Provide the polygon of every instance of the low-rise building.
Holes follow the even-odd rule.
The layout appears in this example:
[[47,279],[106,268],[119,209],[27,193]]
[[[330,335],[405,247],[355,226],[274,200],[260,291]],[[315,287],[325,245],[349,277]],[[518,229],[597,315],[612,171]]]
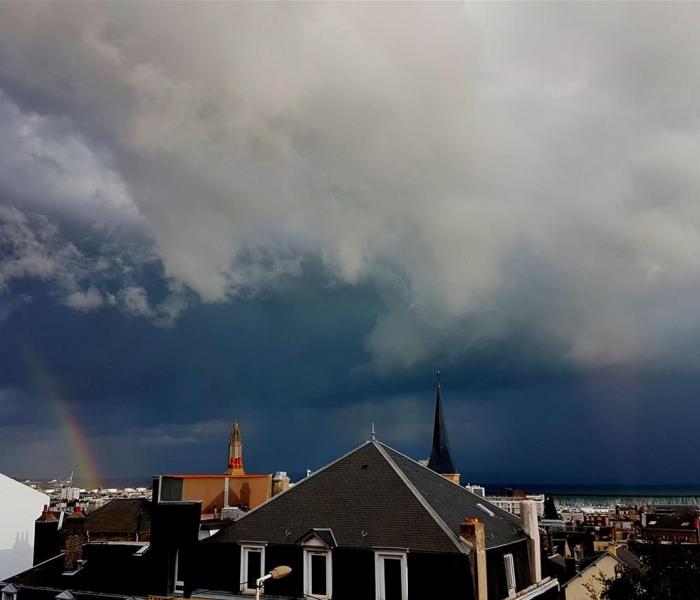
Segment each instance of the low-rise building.
[[487,496],[487,499],[493,504],[504,510],[508,511],[517,516],[521,514],[522,501],[529,501],[535,503],[538,518],[542,518],[544,514],[544,510],[545,494],[524,494],[526,495],[502,496]]
[[32,565],[34,542],[34,521],[41,512],[43,506],[49,503],[49,496],[0,473],[0,580],[28,568]]
[[524,504],[522,520],[385,445],[371,440],[325,467],[198,544],[193,556],[183,563],[182,591],[197,596],[207,590],[236,595],[254,592],[255,581],[278,564],[292,567],[291,576],[266,584],[266,593],[283,598],[309,597],[340,600],[455,598],[486,600],[513,598],[557,598],[558,581],[542,577],[540,569],[540,533],[533,504]]
[[202,519],[217,519],[234,508],[244,511],[254,508],[268,500],[273,494],[285,490],[289,485],[289,479],[284,472],[273,474],[249,474],[245,472],[243,462],[243,446],[238,423],[234,422],[230,435],[228,467],[224,474],[191,474],[185,475],[177,474],[161,475],[153,480],[153,498],[159,502],[171,502],[194,501],[202,502]]
[[569,580],[562,584],[562,600],[591,600],[591,598],[598,598],[600,593],[603,591],[606,579],[614,578],[619,570],[625,566],[623,562],[613,553],[607,551],[600,554],[574,575]]
[[700,513],[696,507],[678,507],[672,512],[666,512],[642,513],[640,525],[640,537],[644,540],[660,543],[700,544]]

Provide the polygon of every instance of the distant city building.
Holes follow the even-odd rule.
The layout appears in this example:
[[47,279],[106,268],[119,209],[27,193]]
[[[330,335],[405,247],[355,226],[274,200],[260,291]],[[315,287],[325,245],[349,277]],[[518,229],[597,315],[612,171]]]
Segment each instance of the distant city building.
[[32,565],[34,541],[34,521],[41,512],[44,505],[48,505],[50,499],[47,495],[0,473],[0,580],[28,568]]
[[274,479],[272,474],[249,474],[244,471],[243,446],[239,424],[234,421],[229,438],[228,453],[228,465],[224,474],[174,474],[162,475],[154,479],[153,490],[154,500],[159,502],[172,501],[201,501],[202,519],[234,518],[268,500],[274,494],[289,488],[289,479],[284,471],[276,473]]
[[539,526],[546,531],[563,531],[570,527],[572,524],[571,522],[560,519],[541,519],[539,522]]
[[695,507],[675,507],[669,511],[659,511],[657,506],[654,512],[645,512],[641,513],[640,530],[640,536],[643,540],[665,544],[681,543],[686,544],[700,544],[700,511]]
[[74,487],[64,487],[66,488],[61,488],[58,495],[59,499],[67,502],[79,500],[81,492],[80,488]]
[[468,484],[464,486],[467,490],[475,494],[484,498],[486,497],[485,490],[486,489],[482,486],[474,484]]
[[545,494],[527,494],[522,496],[487,496],[487,499],[493,504],[515,515],[521,515],[522,501],[530,501],[535,504],[538,518],[543,518],[544,510]]

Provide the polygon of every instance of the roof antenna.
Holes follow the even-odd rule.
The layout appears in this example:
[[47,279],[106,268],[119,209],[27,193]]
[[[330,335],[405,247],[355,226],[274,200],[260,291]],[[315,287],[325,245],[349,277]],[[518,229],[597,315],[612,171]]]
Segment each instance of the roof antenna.
[[371,439],[372,441],[376,441],[375,429],[375,425],[374,422],[371,422]]
[[440,387],[440,372],[438,369],[436,372],[437,387]]

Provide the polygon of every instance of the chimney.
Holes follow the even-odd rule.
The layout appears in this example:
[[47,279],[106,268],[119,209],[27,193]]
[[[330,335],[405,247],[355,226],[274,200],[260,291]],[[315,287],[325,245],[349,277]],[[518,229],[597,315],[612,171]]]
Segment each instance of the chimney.
[[45,505],[40,517],[36,519],[35,524],[33,559],[33,565],[36,565],[60,554],[60,542],[58,530],[59,521],[52,511]]
[[290,479],[285,471],[279,471],[274,474],[272,481],[272,495],[273,497],[286,490],[289,489],[290,483]]
[[534,501],[528,500],[521,501],[521,516],[522,526],[524,531],[528,537],[528,550],[530,570],[530,584],[539,583],[542,579],[540,541],[540,531],[538,525],[536,505]]
[[479,521],[476,517],[470,517],[465,519],[460,528],[460,537],[471,545],[472,550],[471,554],[474,571],[474,581],[476,585],[476,600],[488,600],[486,561],[485,534],[484,524]]
[[78,567],[83,555],[83,545],[86,541],[86,518],[80,506],[76,506],[73,513],[65,521],[65,553],[64,572],[75,571]]

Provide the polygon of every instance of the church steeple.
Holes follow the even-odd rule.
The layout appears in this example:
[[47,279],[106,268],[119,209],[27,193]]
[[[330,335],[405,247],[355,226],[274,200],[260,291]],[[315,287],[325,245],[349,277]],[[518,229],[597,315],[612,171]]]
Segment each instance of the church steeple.
[[234,420],[230,435],[228,465],[227,474],[235,474],[240,475],[244,474],[242,444],[238,422]]
[[459,484],[459,475],[456,471],[449,452],[447,433],[445,428],[441,402],[440,374],[438,370],[437,374],[436,385],[435,414],[432,447],[430,458],[428,464],[428,468],[440,474]]

